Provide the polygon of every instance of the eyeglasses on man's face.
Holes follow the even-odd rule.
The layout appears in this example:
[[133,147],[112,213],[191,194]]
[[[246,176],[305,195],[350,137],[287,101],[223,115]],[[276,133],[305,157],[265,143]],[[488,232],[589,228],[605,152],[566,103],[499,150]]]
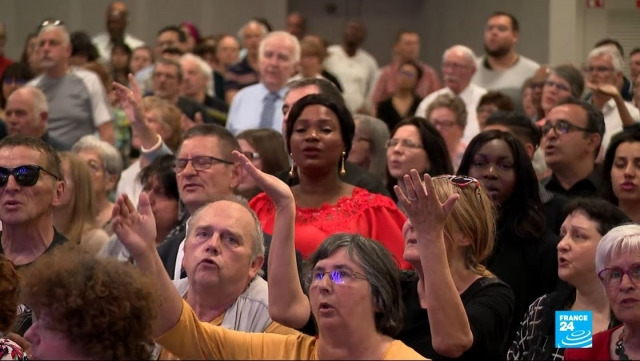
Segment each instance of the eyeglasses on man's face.
[[229,161],[219,158],[211,156],[197,156],[190,158],[178,158],[174,160],[173,167],[174,171],[177,173],[183,172],[190,160],[193,168],[197,171],[200,171],[208,169],[214,164],[221,164],[232,165],[234,162]]
[[553,81],[551,80],[546,80],[544,84],[545,86],[550,87],[555,87],[557,90],[567,92],[571,92],[571,88],[566,85],[562,83]]
[[593,131],[587,128],[580,127],[573,124],[568,121],[564,120],[559,120],[553,124],[549,120],[541,127],[542,135],[546,136],[551,129],[555,130],[556,134],[561,135],[569,133],[575,131],[581,131],[591,133],[593,133]]

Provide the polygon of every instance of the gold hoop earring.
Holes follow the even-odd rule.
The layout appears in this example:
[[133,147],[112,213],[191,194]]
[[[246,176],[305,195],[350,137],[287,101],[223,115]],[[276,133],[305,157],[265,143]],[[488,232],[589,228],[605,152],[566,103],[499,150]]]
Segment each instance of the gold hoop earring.
[[346,174],[345,166],[345,162],[346,152],[343,151],[342,154],[341,160],[341,164],[340,175],[343,176]]
[[296,176],[296,169],[295,164],[292,158],[292,154],[290,154],[291,160],[291,168],[289,172],[289,176],[292,178]]

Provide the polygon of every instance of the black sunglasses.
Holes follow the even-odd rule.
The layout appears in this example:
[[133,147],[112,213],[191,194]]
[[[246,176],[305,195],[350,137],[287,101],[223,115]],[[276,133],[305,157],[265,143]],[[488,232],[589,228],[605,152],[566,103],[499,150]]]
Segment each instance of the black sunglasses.
[[47,170],[39,166],[35,165],[23,165],[14,168],[10,168],[0,167],[0,187],[3,187],[7,185],[10,175],[13,175],[17,183],[21,186],[29,187],[33,186],[37,183],[39,179],[40,171],[43,171],[53,177],[54,179],[59,180],[59,177]]

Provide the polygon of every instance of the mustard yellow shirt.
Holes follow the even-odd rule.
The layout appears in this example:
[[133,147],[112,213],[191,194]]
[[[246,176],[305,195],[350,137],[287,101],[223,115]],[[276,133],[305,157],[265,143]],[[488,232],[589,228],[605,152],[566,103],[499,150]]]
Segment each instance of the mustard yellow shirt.
[[[183,359],[284,359],[317,360],[317,338],[299,333],[295,335],[283,335],[268,333],[248,333],[225,329],[199,320],[188,304],[183,299],[183,309],[178,323],[163,335],[157,338],[156,342],[175,355]],[[424,360],[425,358],[399,340],[393,340],[383,355],[381,359]]]

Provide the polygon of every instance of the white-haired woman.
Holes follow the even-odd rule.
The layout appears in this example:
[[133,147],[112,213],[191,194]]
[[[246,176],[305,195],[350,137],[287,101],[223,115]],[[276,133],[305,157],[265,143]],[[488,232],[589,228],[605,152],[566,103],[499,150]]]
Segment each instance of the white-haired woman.
[[386,143],[390,135],[387,125],[381,120],[371,116],[360,114],[354,115],[355,127],[351,151],[349,152],[348,161],[349,161],[377,176],[384,182],[386,178]]
[[98,226],[106,231],[109,235],[113,234],[110,226],[111,216],[114,204],[110,198],[111,193],[115,188],[117,184],[121,173],[123,169],[123,162],[120,154],[114,146],[104,141],[93,135],[86,135],[76,142],[71,151],[84,159],[91,172],[94,193],[95,197],[96,217],[96,222]]
[[596,270],[604,288],[613,312],[622,325],[594,335],[592,342],[592,348],[584,349],[566,349],[565,354],[565,360],[635,360],[640,359],[640,224],[628,224],[612,229],[603,237],[597,248],[595,258]]

